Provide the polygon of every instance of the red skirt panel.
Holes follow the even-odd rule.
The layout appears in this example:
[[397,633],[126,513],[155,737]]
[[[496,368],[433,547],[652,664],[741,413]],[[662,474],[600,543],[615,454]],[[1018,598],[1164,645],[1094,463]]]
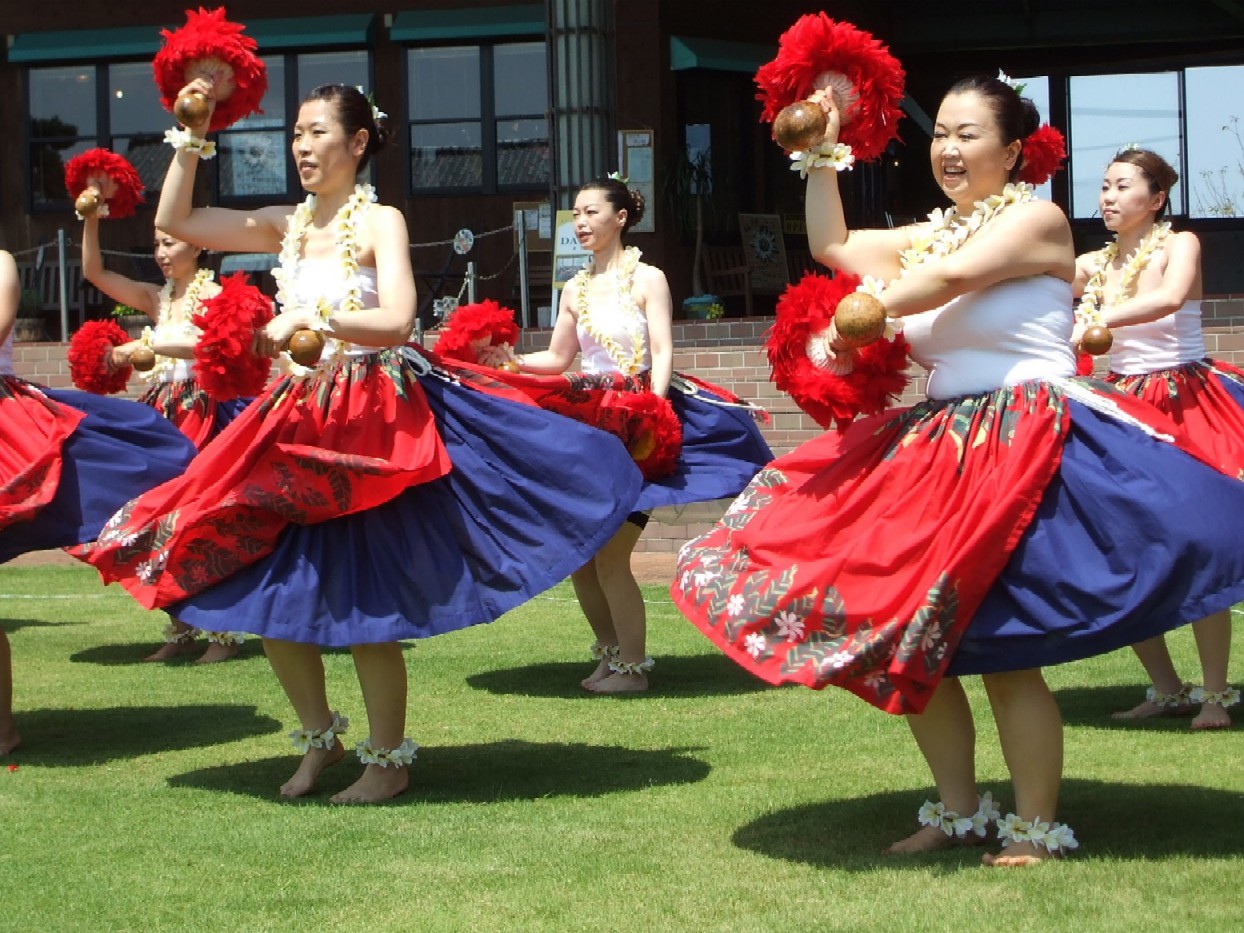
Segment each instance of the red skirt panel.
[[138,401],[153,408],[176,426],[193,442],[196,448],[202,449],[216,432],[216,404],[194,379],[163,381],[154,383],[145,390]]
[[1230,476],[1244,480],[1244,407],[1240,404],[1244,394],[1244,372],[1229,364],[1207,359],[1173,369],[1138,375],[1109,374],[1106,379],[1117,388],[1141,399],[1163,412],[1181,429],[1201,460]]
[[734,660],[769,683],[796,682],[818,689],[833,683],[892,713],[920,712],[940,680],[970,619],[1027,527],[1058,464],[1069,417],[1063,399],[1042,384],[1030,383],[985,395],[923,405],[855,421],[844,433],[829,433],[764,468],[717,526],[682,549],[672,595],[682,612]]
[[377,507],[409,488],[445,476],[452,466],[421,387],[402,366],[398,349],[348,359],[309,378],[279,378],[197,456],[185,474],[128,503],[110,521],[96,541],[79,551],[108,581],[119,580],[142,605],[152,609],[192,595],[270,553],[279,534],[288,523],[313,524]]
[[52,500],[60,482],[62,445],[77,427],[85,414],[51,400],[36,386],[14,376],[4,374],[0,379],[0,529],[14,522],[29,519]]

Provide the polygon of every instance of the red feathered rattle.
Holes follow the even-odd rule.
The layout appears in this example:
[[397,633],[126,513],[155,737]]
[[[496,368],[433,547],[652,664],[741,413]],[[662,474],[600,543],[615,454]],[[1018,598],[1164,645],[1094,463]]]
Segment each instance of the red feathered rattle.
[[841,118],[840,142],[850,146],[857,161],[868,161],[881,155],[889,141],[896,139],[905,75],[900,63],[878,39],[848,23],[836,22],[823,12],[801,16],[780,38],[777,57],[759,68],[755,77],[763,107],[761,121],[773,123],[774,139],[788,151],[806,151],[820,143],[826,132],[826,114],[818,101],[808,99],[819,85],[832,93]]
[[75,211],[80,219],[90,215],[120,219],[133,215],[138,204],[144,200],[144,185],[133,165],[123,157],[103,148],[91,148],[67,161],[64,167],[66,189],[75,202]]
[[[844,430],[857,415],[879,413],[907,386],[907,343],[900,334],[892,340],[876,339],[875,302],[855,291],[860,278],[840,272],[833,279],[817,274],[806,274],[800,282],[787,288],[776,303],[776,321],[767,338],[766,348],[772,371],[772,380],[821,426]],[[874,338],[855,349],[837,354],[830,352],[825,339],[832,319],[840,335],[852,334],[854,343],[873,333]]]
[[176,31],[162,30],[164,44],[153,61],[154,77],[164,106],[185,126],[197,126],[206,116],[207,104],[202,95],[190,94],[179,98],[178,93],[195,79],[202,78],[212,85],[216,105],[208,130],[217,131],[252,113],[261,113],[259,105],[267,89],[266,67],[256,54],[257,45],[254,39],[243,34],[244,26],[226,20],[224,7],[209,11],[201,7],[198,12],[186,10],[187,23]]
[[272,302],[257,288],[249,284],[244,273],[238,272],[222,278],[220,292],[200,302],[201,311],[193,316],[192,322],[201,332],[194,349],[196,378],[207,394],[217,402],[258,395],[266,383],[271,367],[271,360],[256,355],[253,351],[254,333],[273,319]]
[[[487,347],[507,344],[512,347],[518,343],[519,329],[515,323],[513,311],[492,300],[486,299],[482,302],[460,306],[452,312],[440,330],[434,352],[443,357],[473,364],[478,363],[480,352]],[[512,363],[506,363],[497,368],[517,371],[517,366]]]
[[89,320],[72,336],[67,354],[72,382],[77,388],[90,393],[105,395],[123,391],[134,369],[128,365],[109,372],[107,365],[107,358],[113,348],[130,341],[130,337],[114,320]]
[[673,473],[681,450],[682,425],[669,400],[650,392],[623,392],[609,391],[603,400],[597,416],[596,426],[613,434],[621,439],[646,480],[654,480]]

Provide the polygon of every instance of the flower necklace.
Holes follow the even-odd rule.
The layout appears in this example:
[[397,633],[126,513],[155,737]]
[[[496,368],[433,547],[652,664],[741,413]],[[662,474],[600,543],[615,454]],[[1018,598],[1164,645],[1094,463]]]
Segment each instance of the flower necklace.
[[1076,310],[1076,322],[1087,326],[1105,326],[1104,313],[1106,308],[1119,304],[1133,294],[1136,280],[1141,272],[1146,268],[1154,253],[1162,248],[1171,230],[1170,222],[1154,223],[1130,255],[1124,262],[1120,278],[1116,287],[1107,295],[1106,280],[1107,271],[1116,259],[1119,251],[1117,237],[1096,253],[1091,272]]
[[[213,281],[214,275],[210,269],[199,268],[182,295],[179,320],[174,320],[172,307],[173,279],[167,279],[159,294],[157,320],[152,332],[154,338],[169,337],[196,337],[198,332],[190,319],[199,305],[200,295],[205,286]],[[177,362],[176,358],[161,355],[157,355],[155,365],[149,370],[140,374],[147,382],[162,381],[164,375],[173,371]]]
[[966,241],[1012,205],[1035,200],[1035,189],[1031,184],[1020,182],[1006,184],[1002,192],[976,202],[973,212],[964,218],[956,207],[935,210],[929,214],[930,227],[913,234],[912,246],[899,255],[904,274],[931,259],[943,258],[957,251]]
[[[362,286],[359,275],[357,227],[364,212],[376,198],[372,185],[356,185],[353,192],[335,215],[331,223],[336,227],[335,242],[346,286],[344,297],[340,304],[341,311],[356,311],[362,308]],[[284,309],[295,307],[298,301],[289,288],[301,257],[308,229],[313,219],[317,201],[316,194],[311,194],[294,210],[282,240],[278,267],[272,271],[277,284],[277,300]],[[328,329],[328,320],[334,309],[321,298],[317,304],[318,321],[312,325],[313,329],[324,330]],[[333,355],[326,352],[322,359]]]
[[628,332],[632,349],[627,351],[611,336],[601,331],[592,318],[591,305],[588,298],[588,285],[594,273],[594,259],[576,274],[572,281],[578,289],[578,322],[597,344],[605,349],[610,359],[624,376],[635,376],[642,370],[645,354],[645,342],[646,326],[644,317],[638,310],[633,294],[633,279],[642,253],[637,247],[625,247],[620,267],[616,271],[600,273],[612,275],[621,310],[625,312],[632,312]]

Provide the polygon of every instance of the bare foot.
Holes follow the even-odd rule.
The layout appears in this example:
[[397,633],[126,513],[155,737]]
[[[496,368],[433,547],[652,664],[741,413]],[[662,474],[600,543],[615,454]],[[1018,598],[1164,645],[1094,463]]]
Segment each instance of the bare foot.
[[1030,842],[1016,842],[997,854],[987,853],[982,857],[982,864],[991,867],[1025,867],[1038,864],[1056,858],[1055,854],[1051,852],[1043,846],[1038,846]]
[[916,832],[886,848],[883,854],[892,855],[903,855],[937,851],[966,846],[982,845],[986,840],[971,833],[964,837],[949,836],[939,828],[932,826],[924,826]]
[[19,748],[21,744],[21,738],[16,728],[15,722],[10,718],[6,723],[0,724],[0,756],[7,755]]
[[197,658],[194,664],[206,664],[222,662],[236,657],[239,652],[239,645],[225,645],[215,641],[209,643],[207,648],[201,657]]
[[346,751],[339,740],[334,739],[333,747],[327,749],[311,747],[304,755],[294,775],[280,787],[280,795],[289,799],[303,796],[313,791],[319,774],[327,767],[341,760]]
[[610,658],[604,657],[599,662],[593,673],[588,677],[581,681],[581,686],[586,689],[591,690],[591,685],[599,682],[607,677],[610,674],[609,667]]
[[407,790],[409,779],[407,767],[391,765],[384,767],[372,764],[366,766],[362,776],[350,786],[331,798],[331,803],[344,804],[364,804],[379,803],[397,796]]
[[618,694],[646,692],[650,687],[645,673],[627,674],[612,672],[603,678],[591,683],[584,683],[585,688],[590,692],[597,694]]
[[1232,721],[1230,715],[1224,707],[1217,703],[1205,703],[1201,705],[1199,714],[1195,716],[1190,725],[1191,729],[1195,731],[1208,731],[1226,729],[1230,728]]
[[1163,706],[1153,701],[1147,699],[1132,709],[1113,713],[1111,719],[1120,720],[1142,720],[1151,718],[1180,717],[1192,715],[1196,708],[1195,704],[1189,702],[1181,703],[1176,706]]
[[170,660],[176,657],[193,653],[197,649],[193,639],[166,642],[160,649],[142,660],[149,662],[154,662]]

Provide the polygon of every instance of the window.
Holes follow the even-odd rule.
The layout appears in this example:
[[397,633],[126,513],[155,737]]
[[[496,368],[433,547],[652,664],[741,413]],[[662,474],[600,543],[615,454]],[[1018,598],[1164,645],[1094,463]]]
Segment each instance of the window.
[[[162,140],[173,119],[161,106],[149,61],[58,67],[31,67],[28,73],[30,126],[31,208],[68,209],[62,166],[69,158],[95,146],[106,147],[130,160],[143,180],[149,201],[157,197],[173,151]],[[289,118],[306,92],[319,84],[333,82],[368,87],[371,61],[366,50],[264,56],[269,86],[261,105],[262,113],[250,115],[217,135],[219,158],[207,164],[214,180],[218,203],[297,200],[303,195],[289,167]],[[295,74],[294,94],[287,93],[287,74]]]
[[407,83],[411,180],[412,193],[454,190],[489,193],[547,188],[549,181],[549,133],[546,112],[548,104],[544,42],[516,42],[512,43],[415,48],[407,50]]
[[1185,199],[1189,202],[1189,214],[1193,217],[1244,217],[1244,138],[1241,118],[1244,114],[1244,66],[1190,68],[1185,71],[1187,154]]
[[[1180,73],[1175,72],[1074,76],[1069,80],[1071,195],[1073,217],[1082,219],[1096,217],[1102,176],[1112,156],[1123,146],[1130,144],[1153,150],[1178,169],[1181,163]],[[1171,193],[1171,209],[1179,215],[1187,212],[1184,186],[1177,186]]]

